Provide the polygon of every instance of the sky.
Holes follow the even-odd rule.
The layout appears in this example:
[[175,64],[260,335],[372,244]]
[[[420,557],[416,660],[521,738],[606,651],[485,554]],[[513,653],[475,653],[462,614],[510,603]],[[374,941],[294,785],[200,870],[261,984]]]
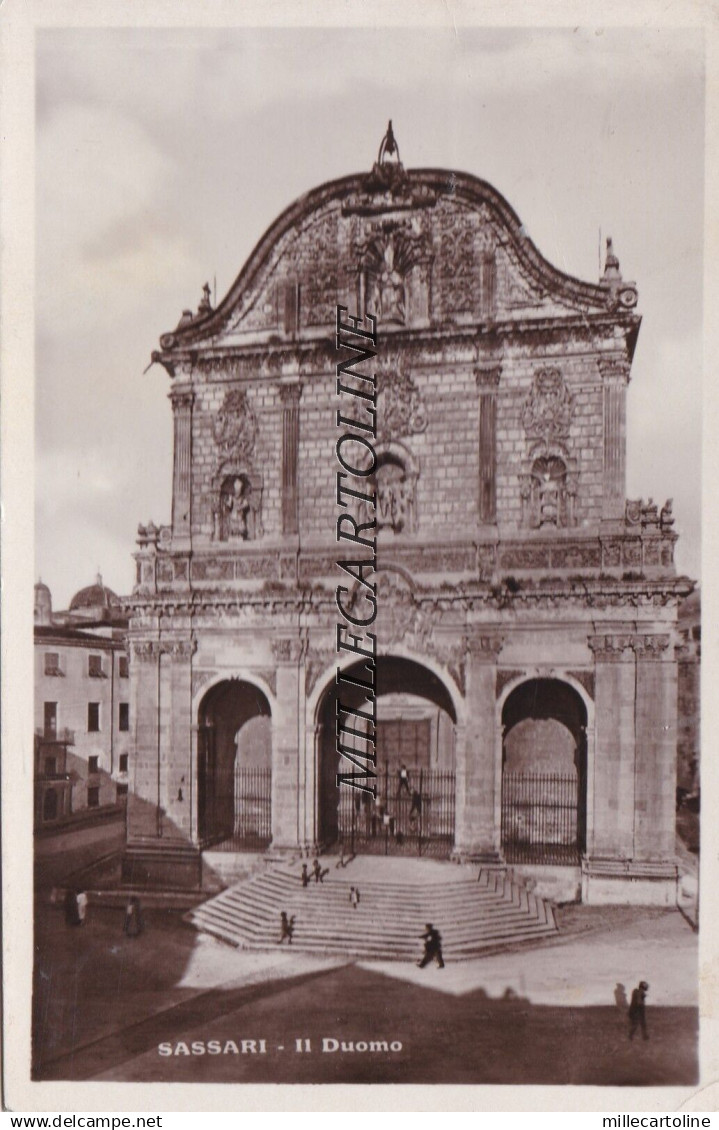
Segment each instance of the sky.
[[105,583],[120,594],[131,592],[137,524],[171,520],[172,426],[168,376],[159,365],[145,371],[160,335],[174,328],[184,307],[196,308],[207,279],[221,300],[267,227],[296,197],[327,180],[370,169],[390,117],[405,167],[438,167],[469,172],[491,182],[513,206],[539,251],[556,267],[590,282],[599,279],[599,239],[611,234],[625,279],[637,281],[642,322],[628,397],[628,498],[675,499],[678,571],[700,577],[700,515],[704,82],[701,32],[678,29],[471,29],[450,25],[445,29],[38,29],[36,59],[36,574],[51,587],[56,610],[101,570]]

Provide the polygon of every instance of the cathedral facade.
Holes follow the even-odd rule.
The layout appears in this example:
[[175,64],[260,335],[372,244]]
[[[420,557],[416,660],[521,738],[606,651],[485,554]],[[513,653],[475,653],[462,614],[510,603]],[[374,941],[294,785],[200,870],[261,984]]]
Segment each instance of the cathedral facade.
[[[677,724],[676,609],[693,584],[675,573],[672,507],[625,499],[626,400],[639,326],[636,285],[623,279],[610,242],[600,282],[581,282],[552,267],[537,251],[511,207],[492,186],[470,175],[440,170],[404,170],[390,129],[371,172],[324,184],[289,207],[262,237],[224,300],[213,310],[208,287],[196,313],[187,311],[153,357],[168,373],[175,430],[171,524],[139,526],[136,585],[129,599],[134,747],[128,814],[127,874],[150,881],[196,884],[203,849],[309,853],[330,849],[424,855],[534,870],[539,876],[569,868],[585,901],[673,901]],[[362,690],[362,661],[337,647],[337,585],[346,583],[350,602],[360,595],[337,561],[353,557],[353,547],[338,537],[336,307],[376,318],[374,456],[354,521],[376,540],[376,698]],[[339,679],[355,680],[355,712],[371,705],[376,796],[337,785]]]

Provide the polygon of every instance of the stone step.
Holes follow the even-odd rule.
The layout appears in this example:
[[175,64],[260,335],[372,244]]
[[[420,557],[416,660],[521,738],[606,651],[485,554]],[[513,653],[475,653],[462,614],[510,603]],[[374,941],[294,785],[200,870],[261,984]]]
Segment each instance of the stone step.
[[[362,884],[360,906],[354,909],[349,902],[350,875],[326,876],[324,883],[302,889],[296,869],[281,863],[235,885],[190,911],[187,918],[195,927],[245,949],[271,949],[279,944],[280,910],[295,918],[292,946],[297,951],[413,961],[421,950],[421,932],[425,921],[435,922],[442,933],[444,953],[456,959],[557,934],[551,905],[494,871],[481,871],[477,879],[458,876],[451,865],[446,865],[446,881],[436,880],[439,864],[428,870],[421,861],[402,861],[402,869],[377,866]],[[420,880],[424,874],[431,880],[423,885]]]

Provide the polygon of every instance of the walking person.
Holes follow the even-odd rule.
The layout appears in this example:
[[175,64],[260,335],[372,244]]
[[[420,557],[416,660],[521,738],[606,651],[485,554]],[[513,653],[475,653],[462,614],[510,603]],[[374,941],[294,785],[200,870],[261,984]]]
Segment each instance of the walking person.
[[288,919],[287,913],[283,911],[280,916],[280,924],[281,934],[278,943],[281,944],[286,939],[291,946],[294,930],[295,915]]
[[439,968],[444,968],[444,962],[442,952],[442,947],[441,936],[438,930],[430,923],[425,925],[425,930],[421,937],[424,942],[424,953],[422,959],[417,962],[418,968],[425,968],[430,962],[434,960]]
[[314,875],[315,883],[323,883],[324,876],[326,872],[321,866],[318,859],[316,857],[313,861],[312,875]]
[[353,908],[357,910],[360,900],[360,893],[358,888],[351,886],[349,896],[349,901]]
[[83,891],[79,891],[76,895],[77,912],[78,924],[82,926],[86,920],[88,904],[88,897],[87,893]]
[[302,864],[301,874],[300,878],[301,878],[302,887],[307,888],[310,881],[310,877],[308,871],[308,866],[306,862]]
[[649,1039],[646,1027],[645,1002],[649,986],[646,981],[641,981],[637,987],[633,990],[628,1012],[629,1026],[629,1039],[632,1040],[638,1028],[640,1026],[644,1041]]
[[123,930],[130,937],[137,937],[144,931],[144,923],[140,901],[138,897],[134,895],[129,898],[126,908]]

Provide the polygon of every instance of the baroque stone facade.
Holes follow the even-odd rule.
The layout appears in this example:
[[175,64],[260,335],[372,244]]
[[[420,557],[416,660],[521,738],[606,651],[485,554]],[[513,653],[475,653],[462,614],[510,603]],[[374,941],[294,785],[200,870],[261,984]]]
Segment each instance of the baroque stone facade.
[[[552,866],[570,840],[521,826],[509,783],[517,774],[532,778],[538,765],[576,782],[570,856],[582,871],[585,899],[668,898],[673,871],[677,664],[674,647],[677,603],[693,586],[675,573],[672,507],[625,499],[626,396],[639,327],[636,286],[623,280],[612,247],[598,284],[572,279],[543,260],[508,203],[490,185],[467,174],[405,170],[385,144],[371,173],[324,184],[288,208],[270,227],[216,310],[206,292],[197,314],[186,312],[152,357],[169,373],[175,426],[172,523],[139,527],[136,584],[131,596],[132,686],[137,745],[129,813],[129,854],[151,873],[154,860],[187,857],[223,836],[251,844],[242,812],[241,762],[267,776],[269,824],[259,841],[275,850],[317,850],[335,839],[338,828],[333,727],[337,565],[335,307],[378,315],[376,468],[373,475],[378,564],[378,763],[383,748],[392,774],[401,755],[413,758],[423,773],[451,776],[453,818],[447,854],[500,864],[528,844],[540,865]],[[533,767],[530,750],[544,751]]]

